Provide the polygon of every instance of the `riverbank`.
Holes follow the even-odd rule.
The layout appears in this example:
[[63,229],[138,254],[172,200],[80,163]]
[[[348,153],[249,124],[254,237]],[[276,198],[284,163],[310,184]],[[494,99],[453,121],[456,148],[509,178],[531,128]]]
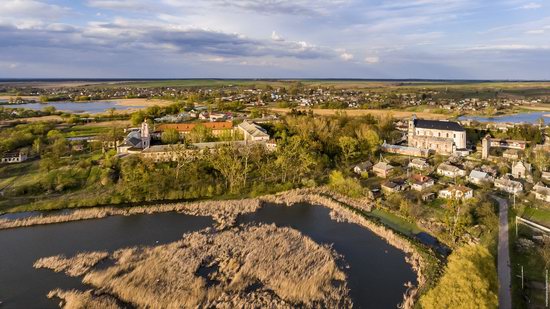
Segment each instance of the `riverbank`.
[[323,188],[292,190],[278,194],[249,199],[221,201],[210,201],[190,203],[181,203],[125,208],[106,207],[87,209],[78,209],[68,213],[46,216],[40,216],[11,220],[0,220],[0,229],[12,228],[44,224],[48,224],[107,217],[117,215],[149,214],[163,212],[180,212],[191,215],[211,216],[216,222],[218,229],[223,230],[234,226],[237,215],[255,212],[265,203],[272,203],[290,206],[301,203],[306,203],[328,207],[331,211],[331,218],[337,221],[344,221],[356,224],[368,229],[383,239],[392,246],[408,254],[407,261],[417,274],[418,282],[417,286],[409,285],[409,289],[404,297],[403,308],[412,308],[419,295],[428,288],[439,266],[437,260],[429,250],[418,243],[413,239],[394,231],[387,227],[373,220],[366,215],[373,207],[373,202],[367,199],[351,199],[329,191]]

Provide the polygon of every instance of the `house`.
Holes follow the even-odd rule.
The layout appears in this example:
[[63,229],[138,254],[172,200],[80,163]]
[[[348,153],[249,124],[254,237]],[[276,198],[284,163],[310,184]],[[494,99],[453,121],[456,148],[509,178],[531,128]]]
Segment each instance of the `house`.
[[492,177],[490,176],[485,172],[476,170],[472,170],[469,175],[468,177],[468,181],[474,184],[478,185],[482,185],[483,183],[490,182],[492,181]]
[[433,179],[427,176],[419,174],[414,174],[411,178],[411,188],[414,190],[418,191],[422,191],[433,186],[435,183]]
[[535,196],[536,199],[541,200],[546,202],[550,202],[550,188],[545,186],[540,182],[534,186],[532,191],[531,191]]
[[408,167],[420,170],[423,170],[429,168],[430,166],[426,161],[426,160],[418,158],[416,158],[412,160],[411,161],[408,165]]
[[243,133],[245,142],[246,141],[267,141],[271,138],[265,129],[253,122],[250,122],[245,120],[237,126],[237,129]]
[[495,180],[494,183],[495,188],[499,189],[499,190],[514,194],[519,193],[523,191],[523,186],[520,182],[511,180],[509,178],[505,177],[501,177],[501,178]]
[[447,163],[443,163],[438,166],[437,170],[437,174],[444,176],[453,178],[466,176],[466,171],[463,170],[453,165]]
[[7,164],[20,163],[25,161],[29,158],[26,151],[19,150],[19,151],[7,153],[0,157],[0,163],[9,163]]
[[393,165],[392,167],[390,164],[383,162],[378,162],[377,164],[373,166],[373,171],[377,177],[386,178],[393,169]]
[[405,181],[400,179],[393,179],[395,180],[387,181],[381,184],[382,191],[385,193],[392,193],[404,191],[407,189],[407,185]]
[[521,178],[523,179],[527,177],[527,176],[531,171],[531,164],[527,163],[525,163],[522,161],[518,161],[517,163],[513,164],[512,169],[512,174],[514,178]]
[[361,175],[364,173],[367,173],[374,168],[371,162],[370,161],[366,161],[356,165],[353,169],[354,173]]
[[465,186],[459,185],[455,185],[439,191],[438,195],[442,198],[448,199],[463,200],[469,199],[473,197],[473,190],[470,188]]

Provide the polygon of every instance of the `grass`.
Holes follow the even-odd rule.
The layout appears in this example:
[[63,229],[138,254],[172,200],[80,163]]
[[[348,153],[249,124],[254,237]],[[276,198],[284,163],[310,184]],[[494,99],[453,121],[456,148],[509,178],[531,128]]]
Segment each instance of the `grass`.
[[550,209],[545,209],[530,207],[525,207],[522,213],[518,214],[522,217],[536,222],[546,226],[550,227]]
[[409,236],[413,236],[418,233],[423,232],[417,225],[406,220],[398,216],[384,210],[380,209],[374,209],[367,215],[374,217],[378,219],[385,225],[399,232]]
[[[545,300],[544,295],[544,263],[541,257],[536,250],[537,244],[532,248],[525,251],[518,250],[517,243],[517,239],[524,238],[530,239],[534,235],[534,230],[524,225],[518,225],[518,237],[516,237],[515,222],[515,216],[520,214],[515,210],[510,208],[509,215],[509,228],[510,250],[511,265],[512,285],[512,308],[543,308]],[[522,291],[521,278],[521,269],[522,265],[524,276],[524,288]],[[539,289],[533,286],[533,282],[538,282]]]
[[107,126],[93,126],[81,125],[77,125],[72,127],[66,132],[64,133],[65,137],[76,137],[89,136],[93,136],[101,134],[108,132],[110,128]]

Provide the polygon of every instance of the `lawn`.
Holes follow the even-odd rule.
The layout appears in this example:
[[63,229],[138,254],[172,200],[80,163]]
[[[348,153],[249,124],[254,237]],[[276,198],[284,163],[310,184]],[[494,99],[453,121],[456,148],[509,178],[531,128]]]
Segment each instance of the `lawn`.
[[526,219],[531,220],[546,226],[550,228],[550,209],[543,208],[525,207],[522,212],[519,213],[519,216]]
[[423,231],[414,223],[412,223],[398,216],[384,210],[380,209],[375,209],[370,212],[366,215],[379,219],[381,223],[406,235],[412,236]]
[[101,134],[108,132],[110,128],[106,126],[92,126],[80,125],[76,125],[67,130],[64,135],[67,137],[74,137],[93,136]]

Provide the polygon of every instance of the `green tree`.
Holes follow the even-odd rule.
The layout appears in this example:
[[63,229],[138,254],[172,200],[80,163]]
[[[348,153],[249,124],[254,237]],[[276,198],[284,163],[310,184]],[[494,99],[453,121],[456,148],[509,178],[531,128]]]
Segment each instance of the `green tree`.
[[453,308],[460,309],[497,308],[498,304],[497,290],[498,286],[494,258],[486,248],[480,245],[468,245],[459,248],[450,256],[444,273],[437,285],[420,299],[421,307],[427,309]]
[[332,173],[329,176],[329,184],[331,188],[335,191],[348,196],[356,198],[363,196],[363,188],[357,179],[345,177],[340,171],[334,171],[330,172]]
[[192,129],[188,135],[189,140],[193,143],[208,142],[212,140],[213,136],[211,130],[207,128],[203,125],[199,124]]
[[349,164],[350,160],[351,160],[355,159],[359,154],[359,150],[358,152],[359,146],[359,142],[355,138],[348,136],[343,136],[338,139],[338,144],[340,148],[342,160],[347,164]]
[[161,133],[161,141],[165,144],[177,144],[180,139],[179,133],[176,129],[170,128]]

